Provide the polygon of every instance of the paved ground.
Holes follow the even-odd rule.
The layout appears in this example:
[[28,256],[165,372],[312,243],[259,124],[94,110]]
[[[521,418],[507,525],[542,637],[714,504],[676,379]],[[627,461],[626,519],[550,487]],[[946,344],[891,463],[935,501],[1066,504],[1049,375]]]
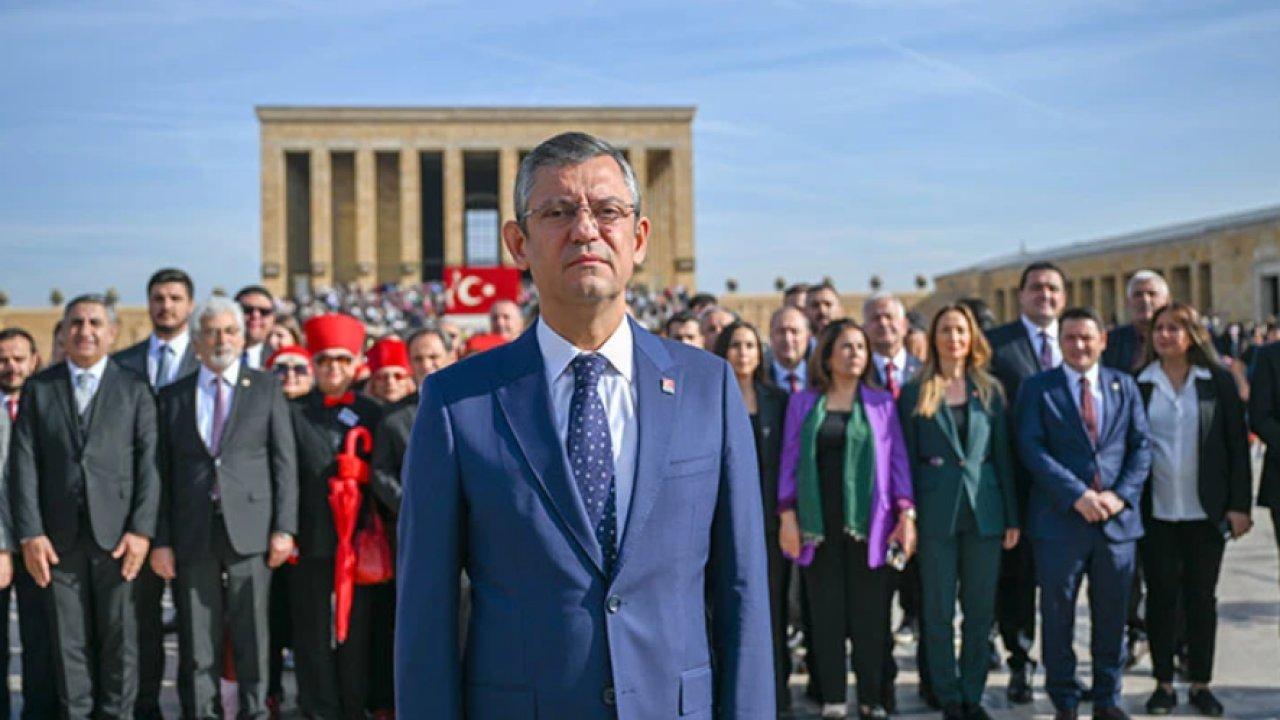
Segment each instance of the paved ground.
[[[1255,511],[1255,529],[1245,538],[1229,545],[1219,592],[1220,618],[1214,688],[1227,710],[1227,717],[1242,720],[1280,720],[1280,580],[1276,546],[1268,513]],[[1036,675],[1036,703],[1011,709],[1004,696],[1007,675],[998,672],[991,675],[985,704],[996,718],[1052,718],[1052,708],[1042,690],[1043,674]],[[898,694],[900,718],[940,718],[940,713],[927,709],[917,695],[917,677],[914,671],[914,646],[908,644],[897,647],[898,661],[903,670],[899,677]],[[1125,709],[1137,716],[1154,685],[1146,658],[1125,676]],[[168,677],[162,694],[167,718],[178,718],[177,699],[172,677],[176,664],[176,642],[173,636],[167,637]],[[1082,601],[1077,630],[1077,648],[1082,661],[1081,678],[1088,681],[1088,621]],[[816,708],[802,698],[805,677],[793,678],[793,692],[800,718],[817,717]],[[20,681],[16,646],[8,680],[18,706]],[[293,698],[292,676],[286,673],[289,699]],[[11,618],[11,637],[17,639],[16,618]],[[1191,715],[1185,704],[1174,715]],[[1185,701],[1185,685],[1179,684],[1179,696]],[[287,712],[285,717],[298,717],[296,712]]]

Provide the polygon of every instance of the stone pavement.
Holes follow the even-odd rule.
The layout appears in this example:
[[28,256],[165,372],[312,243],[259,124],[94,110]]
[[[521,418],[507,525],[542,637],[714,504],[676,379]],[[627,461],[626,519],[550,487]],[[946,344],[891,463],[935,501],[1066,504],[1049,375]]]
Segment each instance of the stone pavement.
[[[1227,709],[1226,717],[1241,720],[1280,720],[1280,567],[1269,512],[1254,510],[1255,529],[1243,539],[1229,544],[1219,589],[1219,623],[1214,690]],[[985,704],[996,720],[1052,718],[1052,707],[1042,690],[1043,672],[1036,675],[1036,701],[1034,705],[1011,708],[1003,695],[1008,676],[1002,672],[992,672]],[[938,718],[942,714],[928,709],[918,697],[913,645],[899,645],[896,652],[901,669],[898,686],[899,719]],[[1148,658],[1125,674],[1125,708],[1137,718],[1154,684]],[[177,719],[179,715],[173,677],[176,667],[176,638],[167,636],[168,674],[162,696],[166,717]],[[1081,662],[1080,677],[1088,684],[1088,621],[1083,592],[1077,626],[1077,650]],[[9,687],[14,693],[15,719],[20,690],[16,616],[10,617],[13,656],[9,670]],[[803,699],[804,676],[793,678],[793,693],[800,718],[817,718],[817,708]],[[1186,685],[1178,683],[1181,705],[1173,716],[1187,716],[1191,714],[1185,703]],[[292,673],[285,673],[289,701],[295,697]],[[288,703],[285,717],[299,718]]]

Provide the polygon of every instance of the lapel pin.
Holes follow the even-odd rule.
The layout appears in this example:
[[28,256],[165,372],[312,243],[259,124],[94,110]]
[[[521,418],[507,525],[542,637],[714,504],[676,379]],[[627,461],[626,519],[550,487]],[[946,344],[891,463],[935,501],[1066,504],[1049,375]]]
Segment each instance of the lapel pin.
[[241,383],[242,387],[246,387],[246,388],[250,386],[250,380],[247,378],[242,378]]
[[1118,392],[1120,389],[1120,385],[1117,381],[1113,381],[1111,384],[1111,390],[1114,392]]
[[663,393],[670,395],[675,395],[676,385],[674,378],[661,378],[661,389]]

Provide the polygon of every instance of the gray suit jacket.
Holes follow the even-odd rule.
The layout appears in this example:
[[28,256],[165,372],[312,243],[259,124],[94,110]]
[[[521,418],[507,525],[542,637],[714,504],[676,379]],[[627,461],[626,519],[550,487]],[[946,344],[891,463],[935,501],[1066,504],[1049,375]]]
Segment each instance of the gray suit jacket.
[[19,413],[10,448],[10,495],[18,540],[47,534],[58,553],[76,546],[80,529],[79,507],[85,507],[94,540],[102,550],[112,551],[126,531],[153,538],[160,491],[155,460],[156,426],[155,403],[146,381],[109,360],[88,412],[89,421],[83,426],[76,411],[68,364],[61,362],[32,376],[24,386]]
[[[147,367],[147,353],[150,340],[150,335],[141,341],[113,355],[113,359],[123,367],[133,372],[150,384],[150,378]],[[194,342],[188,342],[187,348],[180,360],[178,371],[174,378],[174,383],[194,373],[198,370],[200,363],[195,354]]]
[[278,380],[273,375],[242,366],[223,433],[218,456],[212,456],[197,428],[196,387],[198,372],[164,387],[157,398],[161,441],[158,453],[162,491],[155,546],[171,546],[180,560],[209,554],[214,507],[210,494],[216,480],[219,489],[222,517],[234,551],[246,556],[267,551],[271,532],[297,533],[298,506],[296,450],[289,410]]
[[8,499],[9,495],[8,476],[8,454],[11,432],[11,422],[8,414],[0,402],[0,551],[12,550],[16,547],[12,533],[12,522]]

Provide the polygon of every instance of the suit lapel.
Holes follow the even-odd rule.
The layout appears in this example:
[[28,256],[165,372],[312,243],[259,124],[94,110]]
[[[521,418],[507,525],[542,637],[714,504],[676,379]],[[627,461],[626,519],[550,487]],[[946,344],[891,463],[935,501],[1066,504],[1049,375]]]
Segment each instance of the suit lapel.
[[535,328],[531,327],[509,347],[514,366],[510,376],[495,391],[497,401],[536,480],[548,497],[552,507],[599,572],[603,573],[603,555],[571,475],[563,442],[558,433],[553,413],[540,349],[536,339]]
[[[622,567],[629,555],[630,539],[639,534],[655,504],[663,482],[663,470],[667,464],[671,436],[676,424],[677,400],[681,383],[680,368],[674,365],[668,353],[657,338],[633,323],[632,330],[634,341],[635,376],[633,380],[637,399],[637,415],[639,434],[636,455],[634,484],[630,513],[620,545],[618,568]],[[674,380],[675,392],[663,392],[664,380]]]
[[1054,387],[1050,395],[1058,406],[1063,417],[1075,430],[1084,444],[1092,449],[1093,444],[1085,428],[1075,401],[1072,397],[1067,376],[1059,367],[1056,371]]
[[74,439],[78,447],[83,448],[84,442],[84,436],[80,425],[78,412],[75,404],[71,373],[65,362],[60,365],[59,376],[52,384],[55,395],[55,402],[59,405],[67,425],[69,436]]
[[90,403],[89,416],[84,439],[86,445],[93,436],[93,429],[101,422],[107,422],[99,418],[101,414],[121,406],[116,401],[117,388],[118,384],[116,374],[119,370],[112,361],[108,360],[106,364],[98,387]]
[[189,336],[187,346],[181,359],[177,371],[174,376],[175,381],[197,371],[199,367],[199,362],[195,354],[194,345],[194,340]]
[[1020,341],[1014,345],[1025,366],[1029,371],[1028,376],[1041,372],[1041,369],[1036,348],[1028,331],[1020,320],[1018,326]]
[[240,365],[238,375],[232,396],[227,418],[224,425],[221,439],[219,443],[220,448],[226,444],[233,434],[243,413],[242,408],[248,404],[247,396],[254,391],[256,387],[246,365],[243,361]]
[[1199,447],[1203,448],[1209,437],[1210,431],[1214,418],[1214,413],[1216,405],[1216,391],[1212,379],[1192,378],[1195,383],[1197,397],[1199,428]]
[[979,455],[979,451],[987,446],[986,438],[989,431],[987,415],[976,390],[970,385],[968,389],[968,417],[966,437],[964,448],[968,463],[976,468],[981,466],[982,459]]
[[958,459],[964,459],[965,455],[964,449],[959,440],[957,429],[948,404],[944,396],[939,403],[938,409],[934,414],[935,420],[952,447],[953,451]]
[[1117,427],[1121,414],[1128,411],[1123,407],[1123,395],[1120,391],[1120,384],[1117,372],[1105,367],[1099,367],[1099,382],[1102,386],[1102,394],[1104,398],[1103,419],[1103,426],[1099,436],[1099,446],[1105,445]]

